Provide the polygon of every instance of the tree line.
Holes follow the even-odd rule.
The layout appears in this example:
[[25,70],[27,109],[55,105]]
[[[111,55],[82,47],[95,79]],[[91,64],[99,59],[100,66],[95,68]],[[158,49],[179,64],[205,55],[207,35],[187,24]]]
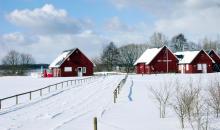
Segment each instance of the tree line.
[[14,50],[12,50],[8,52],[6,56],[2,59],[2,64],[1,68],[3,68],[3,70],[4,71],[0,72],[2,75],[24,75],[28,69],[30,65],[35,64],[35,61],[32,55],[31,54],[23,53],[18,52]]
[[101,56],[96,57],[92,59],[96,66],[95,70],[98,71],[114,71],[116,70],[126,72],[133,72],[134,68],[133,64],[144,51],[149,48],[159,48],[165,46],[169,47],[173,52],[182,51],[194,51],[198,50],[203,49],[206,51],[213,49],[218,52],[219,52],[218,48],[220,48],[220,40],[218,37],[216,40],[212,40],[207,38],[205,38],[197,43],[190,41],[181,33],[174,36],[170,39],[169,39],[163,34],[159,32],[155,32],[149,39],[150,40],[145,43],[141,44],[133,43],[129,43],[119,47],[113,42],[111,42],[104,47],[100,55]]
[[[134,63],[145,50],[149,48],[157,48],[162,47],[165,45],[170,48],[173,52],[181,51],[185,51],[189,50],[190,51],[203,49],[207,51],[213,49],[219,52],[218,48],[220,48],[220,38],[216,37],[218,38],[216,40],[212,40],[207,38],[205,38],[197,43],[190,41],[181,33],[174,36],[170,39],[169,39],[163,34],[159,32],[156,32],[152,34],[152,35],[146,43],[128,43],[123,45],[119,47],[113,42],[111,42],[104,47],[99,56],[92,58],[92,61],[96,64],[95,71],[116,71],[114,70],[125,72],[134,72]],[[3,67],[8,69],[4,69],[4,75],[24,75],[28,68],[28,66],[35,63],[35,61],[32,55],[31,54],[21,53],[14,50],[12,50],[8,52],[8,53],[2,60],[2,65]],[[1,74],[2,72],[2,68],[0,72]]]

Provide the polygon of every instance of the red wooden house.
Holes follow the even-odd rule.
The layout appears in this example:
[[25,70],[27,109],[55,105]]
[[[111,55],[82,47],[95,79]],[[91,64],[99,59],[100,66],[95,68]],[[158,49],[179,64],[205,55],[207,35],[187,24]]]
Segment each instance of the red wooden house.
[[213,71],[218,72],[220,72],[220,58],[218,54],[213,50],[212,50],[208,52],[209,56],[213,59],[215,63],[213,63]]
[[170,49],[165,46],[161,48],[156,48],[148,49],[140,56],[134,64],[135,65],[136,73],[139,74],[143,74],[160,73],[166,73],[177,72],[177,68],[178,60],[176,56],[172,53]]
[[56,77],[63,77],[80,76],[89,76],[93,75],[93,70],[94,64],[77,48],[73,48],[75,49],[67,50],[63,51],[50,65],[49,67],[52,71],[53,76]]
[[214,62],[210,56],[203,50],[199,51],[189,51],[181,52],[177,52],[174,54],[178,57],[179,61],[178,66],[178,71],[181,73],[211,73],[212,71],[212,65]]

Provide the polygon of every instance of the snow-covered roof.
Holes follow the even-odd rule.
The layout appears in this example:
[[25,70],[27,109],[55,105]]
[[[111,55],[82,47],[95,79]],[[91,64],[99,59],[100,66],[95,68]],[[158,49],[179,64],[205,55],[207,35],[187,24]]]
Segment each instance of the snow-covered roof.
[[[183,52],[178,52],[174,53],[177,57],[179,60],[179,64],[188,64],[192,62],[200,52],[200,51],[185,51]],[[214,61],[204,50],[200,50],[203,51],[204,51],[204,52],[212,61],[214,64]]]
[[185,51],[183,52],[178,52],[174,53],[177,57],[179,60],[179,64],[187,64],[191,63],[194,59],[199,53],[201,51]]
[[149,64],[154,58],[161,50],[163,47],[159,48],[154,48],[148,49],[138,58],[134,64],[135,65],[139,64],[137,63],[142,63]]
[[75,48],[73,49],[64,51],[52,62],[49,66],[49,68],[55,68],[60,67],[65,60],[77,49]]
[[212,51],[220,60],[220,57],[215,50],[213,50],[213,49],[209,51],[208,54],[209,56]]

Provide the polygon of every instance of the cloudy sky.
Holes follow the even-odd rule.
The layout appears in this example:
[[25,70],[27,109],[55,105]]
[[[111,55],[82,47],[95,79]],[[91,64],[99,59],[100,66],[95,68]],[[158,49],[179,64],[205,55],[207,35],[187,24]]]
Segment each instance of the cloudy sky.
[[0,0],[0,60],[10,50],[14,49],[26,53],[31,53],[38,63],[50,63],[62,50],[78,47],[87,55],[91,58],[100,54],[101,49],[112,40],[119,46],[128,43],[145,43],[154,32],[162,32],[169,38],[179,33],[183,33],[189,39],[195,42],[204,37],[213,38],[220,34],[220,0]]

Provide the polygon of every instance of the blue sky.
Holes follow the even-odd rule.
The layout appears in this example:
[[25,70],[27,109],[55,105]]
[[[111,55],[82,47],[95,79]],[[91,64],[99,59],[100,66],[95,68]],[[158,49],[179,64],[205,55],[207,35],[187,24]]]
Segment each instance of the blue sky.
[[169,38],[179,33],[184,33],[189,40],[196,42],[201,41],[204,37],[215,38],[219,35],[220,25],[219,27],[220,19],[219,17],[220,13],[219,6],[220,2],[217,0],[156,0],[100,0],[30,0],[0,0],[0,60],[8,51],[13,49],[25,53],[31,53],[38,63],[50,63],[62,50],[78,47],[91,58],[99,55],[103,47],[111,41],[114,41],[117,46],[120,46],[129,43],[146,43],[154,32],[161,32]]

